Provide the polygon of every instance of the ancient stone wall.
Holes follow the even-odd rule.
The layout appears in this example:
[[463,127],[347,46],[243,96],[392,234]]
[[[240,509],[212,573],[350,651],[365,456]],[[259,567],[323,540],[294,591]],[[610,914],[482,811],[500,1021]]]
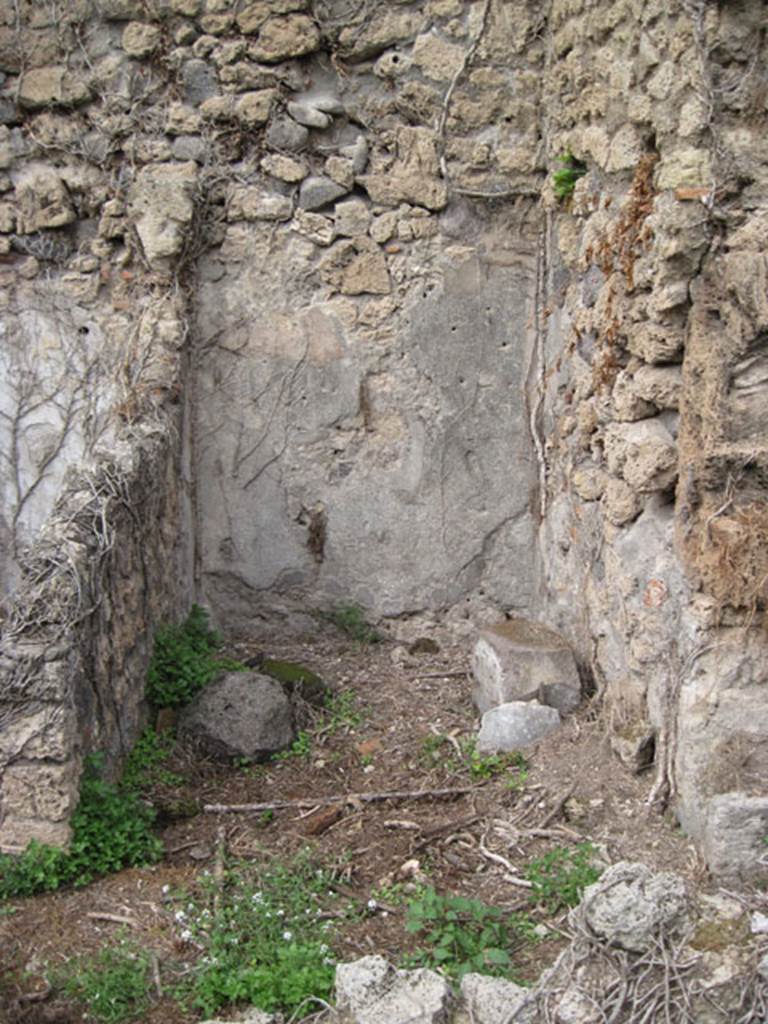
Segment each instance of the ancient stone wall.
[[[375,614],[536,615],[567,634],[610,713],[615,750],[633,771],[655,762],[654,798],[675,807],[717,871],[749,871],[768,826],[764,780],[765,639],[756,629],[766,598],[765,147],[765,32],[759,0],[630,4],[627,0],[411,0],[78,0],[65,5],[0,2],[0,253],[8,328],[2,358],[13,372],[0,395],[0,449],[11,473],[1,498],[5,578],[35,581],[36,554],[20,557],[64,487],[50,524],[79,522],[68,510],[84,488],[66,477],[77,460],[104,485],[112,478],[105,447],[122,459],[107,556],[98,545],[67,579],[98,581],[96,611],[79,619],[74,646],[50,662],[26,625],[29,656],[13,653],[11,678],[44,679],[47,665],[73,661],[71,680],[42,710],[70,723],[62,743],[8,741],[5,763],[27,769],[25,750],[59,750],[71,796],[82,751],[105,745],[116,762],[136,733],[150,625],[195,595],[230,629],[277,611],[357,601]],[[44,820],[34,784],[14,783],[0,820]],[[191,585],[173,566],[180,534],[189,537]],[[571,166],[574,194],[555,196],[551,172]],[[27,409],[43,395],[46,414]]]
[[[636,770],[655,758],[656,782],[652,796],[676,808],[684,828],[702,843],[706,860],[718,872],[757,871],[768,818],[765,764],[766,640],[758,624],[764,615],[768,566],[764,541],[766,500],[765,255],[758,240],[764,233],[768,156],[763,139],[766,125],[765,29],[761,4],[651,4],[554,2],[550,15],[551,42],[544,105],[549,119],[548,154],[573,153],[588,169],[554,219],[544,402],[550,503],[541,538],[546,617],[575,640],[611,710],[614,748]],[[584,596],[574,616],[574,583]]]

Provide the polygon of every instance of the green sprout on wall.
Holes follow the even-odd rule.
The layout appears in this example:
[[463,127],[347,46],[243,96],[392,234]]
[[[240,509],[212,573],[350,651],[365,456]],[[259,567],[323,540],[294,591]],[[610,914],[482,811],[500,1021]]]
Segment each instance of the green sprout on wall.
[[564,165],[553,173],[553,187],[555,195],[561,201],[571,196],[574,190],[577,180],[588,172],[586,165],[568,152],[558,157],[559,162]]

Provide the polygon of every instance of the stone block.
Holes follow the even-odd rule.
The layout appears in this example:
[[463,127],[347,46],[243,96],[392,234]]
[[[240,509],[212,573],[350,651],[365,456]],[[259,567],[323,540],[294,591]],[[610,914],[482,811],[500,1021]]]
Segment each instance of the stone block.
[[259,27],[257,42],[252,45],[252,56],[258,61],[273,63],[308,54],[318,49],[321,41],[320,32],[314,21],[306,15],[298,13],[279,17],[271,17]]
[[22,75],[19,87],[19,103],[24,109],[33,110],[53,106],[67,107],[79,105],[88,101],[90,97],[90,89],[85,79],[71,72],[63,66],[54,65],[32,69]]
[[661,421],[657,418],[633,423],[612,424],[605,430],[605,454],[609,470],[616,475],[621,475],[628,485],[640,494],[668,488],[675,480],[677,473],[677,449],[673,437]]
[[574,656],[567,642],[557,633],[542,625],[523,619],[514,619],[482,631],[472,652],[471,667],[474,680],[473,700],[481,714],[496,706],[513,701],[537,700],[541,685],[560,684],[571,689],[576,695],[580,695],[580,683]]
[[122,36],[122,48],[130,57],[139,58],[149,57],[159,46],[162,38],[161,29],[156,25],[134,21],[125,26]]
[[261,168],[271,176],[288,183],[298,183],[308,175],[307,165],[302,161],[281,154],[273,153],[264,157],[260,163]]
[[492,708],[483,714],[477,741],[477,750],[481,753],[513,752],[536,742],[558,728],[561,722],[560,714],[555,708],[542,705],[535,701],[512,701]]
[[128,214],[133,221],[148,261],[159,269],[164,267],[168,259],[179,253],[194,212],[193,196],[197,181],[198,171],[197,165],[192,161],[181,164],[147,166],[140,171],[129,193]]
[[15,764],[7,767],[3,775],[0,791],[0,807],[4,816],[44,820],[50,822],[66,821],[77,803],[77,789],[75,777],[75,766],[71,761],[60,765]]
[[266,134],[266,142],[273,149],[295,153],[305,149],[309,139],[309,130],[287,116],[281,116],[273,119],[268,126]]
[[227,205],[227,220],[231,222],[243,220],[263,220],[278,221],[289,220],[293,213],[293,204],[290,197],[266,192],[258,186],[238,186],[231,191]]
[[22,178],[17,187],[17,227],[19,234],[28,234],[48,228],[57,228],[70,224],[76,219],[74,210],[66,186],[59,175],[51,168],[42,168]]

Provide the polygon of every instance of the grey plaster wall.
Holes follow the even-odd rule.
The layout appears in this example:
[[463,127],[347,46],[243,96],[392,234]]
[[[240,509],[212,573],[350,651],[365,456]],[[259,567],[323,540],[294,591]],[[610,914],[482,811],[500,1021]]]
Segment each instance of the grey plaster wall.
[[[385,299],[352,299],[301,287],[313,273],[314,248],[296,243],[288,229],[249,228],[236,263],[211,258],[197,299],[198,359],[194,450],[203,595],[227,622],[247,620],[261,594],[278,592],[317,606],[355,600],[379,616],[447,608],[478,589],[499,607],[526,609],[533,591],[533,538],[536,476],[527,422],[524,382],[529,356],[535,280],[534,243],[508,215],[481,228],[474,244],[455,244],[443,234],[421,243],[413,256],[388,256],[391,290]],[[259,258],[268,243],[280,259]]]

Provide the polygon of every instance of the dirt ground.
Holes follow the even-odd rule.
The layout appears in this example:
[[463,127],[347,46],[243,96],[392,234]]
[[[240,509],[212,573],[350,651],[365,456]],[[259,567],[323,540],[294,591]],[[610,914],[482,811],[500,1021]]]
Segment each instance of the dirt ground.
[[[398,638],[362,647],[329,625],[306,638],[274,635],[234,645],[227,652],[242,659],[257,651],[312,667],[336,692],[351,691],[361,722],[331,732],[320,719],[307,726],[312,738],[311,754],[257,767],[224,767],[178,747],[168,767],[184,775],[183,787],[158,786],[150,796],[162,812],[165,861],[147,868],[127,870],[78,890],[62,891],[0,906],[0,1021],[4,1024],[66,1024],[89,1019],[46,985],[46,970],[74,956],[109,944],[122,929],[157,954],[159,968],[187,956],[165,891],[189,885],[201,870],[211,869],[220,833],[230,856],[265,861],[274,856],[284,859],[308,845],[320,862],[338,865],[346,894],[366,906],[373,891],[424,876],[438,891],[471,896],[512,910],[528,905],[528,890],[520,882],[528,862],[552,847],[592,841],[605,861],[640,860],[652,868],[676,871],[704,890],[709,886],[692,846],[672,820],[646,805],[653,777],[629,775],[611,754],[599,714],[587,705],[557,732],[526,752],[527,776],[507,772],[487,779],[473,778],[459,749],[477,730],[468,670],[471,641],[442,626],[400,626]],[[397,962],[413,943],[404,929],[403,906],[382,904],[345,931],[337,952],[346,960],[376,951]],[[520,976],[533,980],[553,960],[563,941],[557,931],[566,925],[565,914],[548,922],[550,938],[533,946],[517,966]],[[339,795],[338,804],[276,811],[271,817],[258,813],[220,814],[203,812],[204,805],[323,799]],[[152,1024],[184,1024],[198,1019],[164,998],[142,1019]],[[396,791],[465,789],[469,791],[423,798],[364,802],[348,795]]]

